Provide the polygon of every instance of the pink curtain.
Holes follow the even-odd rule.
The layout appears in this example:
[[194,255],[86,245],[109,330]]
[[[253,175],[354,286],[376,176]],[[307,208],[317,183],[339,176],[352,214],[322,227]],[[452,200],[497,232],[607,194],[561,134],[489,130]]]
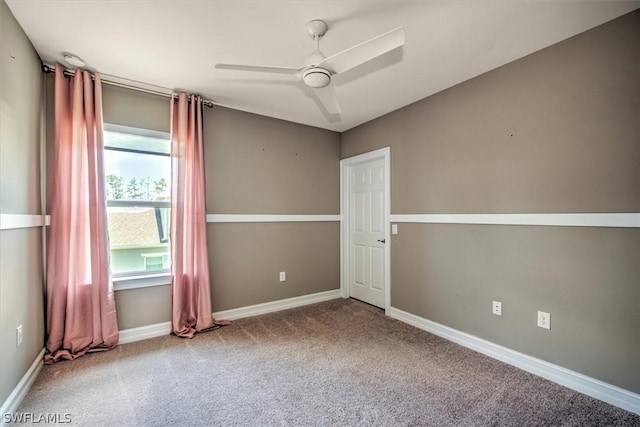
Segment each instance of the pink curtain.
[[101,82],[98,73],[93,78],[88,72],[77,70],[74,77],[65,78],[63,68],[58,64],[55,76],[55,130],[54,163],[48,247],[46,295],[47,299],[47,335],[45,363],[52,363],[62,359],[74,359],[88,352],[110,349],[118,344],[118,330],[113,292],[110,274],[103,163],[102,110]]
[[182,337],[192,338],[196,332],[202,332],[230,322],[224,321],[216,321],[212,315],[206,233],[205,178],[204,168],[203,109],[201,97],[195,96],[189,97],[184,93],[180,93],[177,99],[172,98],[171,105],[172,126],[171,130],[172,182],[171,205],[172,289],[172,329],[175,334]]

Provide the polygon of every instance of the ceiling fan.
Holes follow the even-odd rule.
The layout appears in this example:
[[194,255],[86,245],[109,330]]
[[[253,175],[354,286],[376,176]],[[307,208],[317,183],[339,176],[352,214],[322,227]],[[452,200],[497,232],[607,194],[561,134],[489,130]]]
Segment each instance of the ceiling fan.
[[225,64],[217,64],[215,68],[222,69],[284,74],[293,75],[310,87],[329,114],[340,114],[341,110],[335,90],[331,84],[332,76],[343,73],[403,45],[405,40],[404,27],[399,27],[333,55],[327,57],[320,51],[319,46],[320,39],[324,36],[328,29],[328,25],[322,20],[313,20],[307,23],[307,30],[316,43],[316,48],[300,67],[278,67]]

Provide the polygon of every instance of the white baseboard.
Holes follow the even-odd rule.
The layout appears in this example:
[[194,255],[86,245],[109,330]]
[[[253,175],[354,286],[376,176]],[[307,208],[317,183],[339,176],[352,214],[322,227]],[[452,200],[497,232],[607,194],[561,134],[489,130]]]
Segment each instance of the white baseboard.
[[327,291],[296,297],[270,302],[243,307],[239,308],[226,310],[213,313],[215,319],[225,319],[232,320],[264,314],[270,313],[311,304],[325,301],[342,297],[341,290],[337,289],[335,290]]
[[[234,320],[283,310],[325,301],[342,297],[340,289],[328,291],[296,297],[233,309],[216,312],[212,315],[217,319],[221,319]],[[119,344],[125,344],[156,337],[167,335],[171,333],[172,329],[170,321],[138,327],[126,329],[119,331]]]
[[2,417],[0,421],[0,426],[5,426],[5,414],[14,413],[18,408],[24,398],[41,370],[43,366],[43,359],[45,351],[44,347],[40,352],[27,371],[3,404],[0,410]]
[[167,335],[171,333],[172,330],[171,321],[159,323],[139,327],[126,329],[119,331],[119,344],[125,344],[151,338]]
[[545,361],[524,354],[457,330],[395,308],[391,307],[387,314],[391,317],[491,357],[592,397],[626,410],[640,415],[640,394],[635,393]]

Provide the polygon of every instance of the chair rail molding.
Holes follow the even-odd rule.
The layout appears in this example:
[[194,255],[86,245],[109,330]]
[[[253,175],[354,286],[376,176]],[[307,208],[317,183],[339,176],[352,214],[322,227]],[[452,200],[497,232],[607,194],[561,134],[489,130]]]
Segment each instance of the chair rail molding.
[[640,228],[640,213],[521,213],[511,214],[391,214],[391,221],[399,223],[457,224],[515,225],[544,226],[602,227],[635,228]]

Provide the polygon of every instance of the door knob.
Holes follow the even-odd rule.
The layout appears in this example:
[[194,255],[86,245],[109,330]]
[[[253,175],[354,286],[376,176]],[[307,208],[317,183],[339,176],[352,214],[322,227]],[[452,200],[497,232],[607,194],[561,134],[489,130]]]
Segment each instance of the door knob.
[[383,243],[383,244],[386,243],[386,239],[379,240],[379,239],[376,241]]

